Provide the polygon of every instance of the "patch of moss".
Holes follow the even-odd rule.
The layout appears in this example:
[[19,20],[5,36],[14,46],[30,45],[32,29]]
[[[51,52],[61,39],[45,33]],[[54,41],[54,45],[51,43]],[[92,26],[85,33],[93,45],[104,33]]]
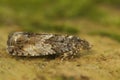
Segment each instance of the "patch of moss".
[[92,35],[96,35],[105,36],[115,40],[119,42],[120,42],[120,35],[119,34],[111,33],[103,31],[99,31],[97,32],[93,32],[89,33]]
[[64,25],[65,24],[61,25],[57,25],[46,23],[31,23],[30,26],[23,27],[25,26],[21,27],[23,28],[23,30],[31,32],[37,32],[35,31],[39,32],[37,31],[50,32],[56,32],[61,33],[74,34],[78,34],[80,31],[76,28],[72,26]]

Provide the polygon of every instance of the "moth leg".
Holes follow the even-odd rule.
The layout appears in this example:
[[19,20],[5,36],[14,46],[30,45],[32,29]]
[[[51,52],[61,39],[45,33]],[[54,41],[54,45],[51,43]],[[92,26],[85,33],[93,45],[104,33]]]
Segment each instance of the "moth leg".
[[78,51],[71,51],[63,53],[63,55],[61,57],[61,61],[69,59],[72,59],[77,55]]

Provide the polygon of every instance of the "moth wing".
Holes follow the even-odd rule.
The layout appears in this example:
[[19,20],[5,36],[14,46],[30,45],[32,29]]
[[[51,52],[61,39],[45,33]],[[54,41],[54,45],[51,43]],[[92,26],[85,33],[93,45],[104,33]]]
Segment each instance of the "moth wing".
[[[30,40],[28,41],[28,44],[24,45],[23,50],[25,52],[24,55],[30,55],[30,56],[41,56],[41,55],[50,55],[50,54],[55,54],[55,51],[52,49],[52,45],[44,42],[48,39],[47,37],[50,37],[50,35],[38,35],[30,38]],[[47,38],[47,39],[46,39]]]

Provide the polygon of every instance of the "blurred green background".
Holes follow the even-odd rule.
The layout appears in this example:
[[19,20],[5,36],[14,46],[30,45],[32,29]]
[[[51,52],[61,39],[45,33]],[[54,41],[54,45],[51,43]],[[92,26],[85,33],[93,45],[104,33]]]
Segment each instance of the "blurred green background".
[[70,0],[17,0],[0,0],[0,27],[5,26],[11,27],[14,26],[18,26],[21,30],[35,32],[51,32],[60,33],[75,34],[84,33],[92,35],[98,35],[107,36],[114,39],[118,41],[120,41],[120,38],[118,38],[120,34],[119,30],[120,24],[120,0],[74,0],[76,1]]

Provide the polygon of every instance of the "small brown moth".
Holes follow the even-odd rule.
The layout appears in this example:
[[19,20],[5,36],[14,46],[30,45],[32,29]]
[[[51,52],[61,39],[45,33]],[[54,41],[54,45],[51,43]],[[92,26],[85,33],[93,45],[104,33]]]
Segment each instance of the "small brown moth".
[[22,56],[36,56],[51,55],[55,54],[56,55],[65,55],[69,56],[71,55],[75,55],[80,52],[81,49],[87,50],[91,48],[91,45],[85,40],[83,40],[78,37],[69,35],[65,35],[51,34],[41,34],[37,33],[23,32],[15,32],[11,34],[8,36],[7,47],[8,45],[7,49],[8,51],[11,55]]

